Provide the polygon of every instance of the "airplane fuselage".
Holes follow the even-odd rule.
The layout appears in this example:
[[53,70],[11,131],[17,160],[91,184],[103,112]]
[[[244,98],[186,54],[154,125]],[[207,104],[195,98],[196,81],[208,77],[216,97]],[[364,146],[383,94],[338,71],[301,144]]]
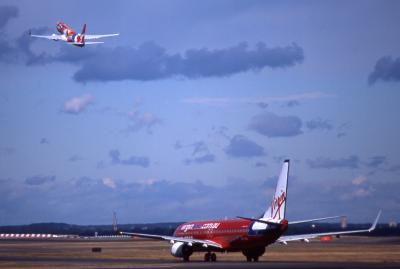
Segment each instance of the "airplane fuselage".
[[[260,230],[253,227],[254,221],[239,219],[234,219],[230,220],[220,220],[200,221],[188,222],[178,226],[174,233],[174,236],[202,240],[211,240],[221,245],[221,249],[215,251],[227,251],[231,252],[236,251],[243,251],[247,249],[259,249],[264,248],[268,245],[273,243],[284,233],[287,228],[287,222],[275,225],[271,225],[265,229]],[[205,250],[209,246],[204,246]],[[195,250],[201,250],[201,247]]]
[[64,41],[74,43],[74,45],[79,46],[84,46],[84,40],[83,34],[76,33],[70,26],[62,22],[58,22],[56,28],[58,32],[62,35]]

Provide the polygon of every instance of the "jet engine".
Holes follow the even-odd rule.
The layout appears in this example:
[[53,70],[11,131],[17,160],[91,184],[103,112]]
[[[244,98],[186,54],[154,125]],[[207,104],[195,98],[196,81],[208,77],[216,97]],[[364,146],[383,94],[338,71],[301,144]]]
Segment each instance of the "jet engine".
[[189,257],[193,252],[193,251],[192,247],[182,242],[177,242],[173,244],[171,248],[171,254],[175,257],[183,258],[185,257]]

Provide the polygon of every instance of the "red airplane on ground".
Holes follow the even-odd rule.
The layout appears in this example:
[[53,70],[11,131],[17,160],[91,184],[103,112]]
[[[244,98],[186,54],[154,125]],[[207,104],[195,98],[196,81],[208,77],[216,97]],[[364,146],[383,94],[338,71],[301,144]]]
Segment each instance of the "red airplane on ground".
[[90,40],[97,39],[105,37],[117,36],[120,34],[114,34],[92,35],[87,35],[86,32],[86,24],[84,24],[83,28],[81,33],[76,33],[71,27],[66,24],[62,22],[58,22],[56,27],[58,31],[61,35],[53,34],[48,36],[38,35],[33,35],[29,33],[31,37],[43,38],[55,41],[57,41],[61,40],[67,42],[76,46],[83,47],[86,45],[92,44],[96,44],[105,43],[103,42],[86,42],[86,40]]
[[370,232],[374,230],[381,214],[380,210],[370,229],[333,232],[293,235],[283,235],[287,229],[289,224],[302,223],[337,218],[342,216],[337,216],[297,221],[288,221],[285,217],[287,194],[287,185],[289,169],[289,160],[285,160],[282,169],[271,204],[260,219],[241,217],[237,217],[237,219],[227,220],[194,221],[185,223],[177,227],[173,236],[167,236],[125,232],[120,232],[120,234],[170,241],[172,245],[171,254],[176,257],[183,258],[184,261],[189,261],[189,258],[193,252],[198,251],[206,252],[204,256],[204,261],[216,261],[216,256],[215,252],[233,252],[241,251],[249,262],[252,261],[256,262],[264,254],[266,246],[277,242],[285,244],[289,241],[301,240],[306,242],[310,239],[328,235],[335,235],[355,233]]

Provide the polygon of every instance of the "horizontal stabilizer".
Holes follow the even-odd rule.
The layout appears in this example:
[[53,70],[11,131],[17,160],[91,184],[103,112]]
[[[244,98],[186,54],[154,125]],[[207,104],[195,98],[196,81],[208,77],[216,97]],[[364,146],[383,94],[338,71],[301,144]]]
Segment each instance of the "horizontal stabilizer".
[[242,219],[253,221],[262,223],[272,225],[280,224],[276,222],[268,221],[261,219],[252,218],[237,216],[237,218]]

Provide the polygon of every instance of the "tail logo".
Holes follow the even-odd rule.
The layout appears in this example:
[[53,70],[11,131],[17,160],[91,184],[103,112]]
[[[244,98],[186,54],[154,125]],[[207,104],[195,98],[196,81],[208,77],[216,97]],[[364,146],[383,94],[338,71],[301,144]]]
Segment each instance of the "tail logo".
[[280,211],[281,207],[284,203],[286,200],[286,196],[285,192],[282,191],[280,195],[278,197],[274,197],[273,201],[271,205],[271,218],[276,219],[278,216],[278,219],[281,219]]

